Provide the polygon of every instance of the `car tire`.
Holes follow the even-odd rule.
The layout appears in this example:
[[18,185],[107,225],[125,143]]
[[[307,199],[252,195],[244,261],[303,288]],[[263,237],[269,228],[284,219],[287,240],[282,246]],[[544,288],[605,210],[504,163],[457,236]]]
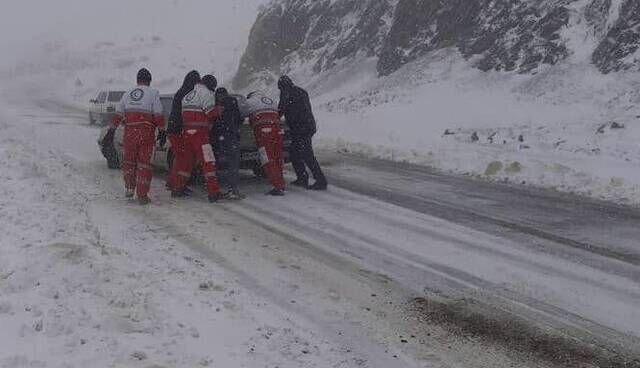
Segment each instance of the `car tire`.
[[120,168],[120,164],[122,161],[122,159],[117,151],[113,145],[101,145],[101,151],[103,155],[107,161],[108,168],[115,170]]
[[264,168],[258,163],[256,163],[252,170],[254,175],[259,178],[265,178],[266,176],[266,174]]

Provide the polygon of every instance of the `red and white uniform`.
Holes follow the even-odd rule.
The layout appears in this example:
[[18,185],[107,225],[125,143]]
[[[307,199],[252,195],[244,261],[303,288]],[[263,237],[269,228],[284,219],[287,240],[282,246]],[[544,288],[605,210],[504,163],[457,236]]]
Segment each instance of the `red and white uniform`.
[[241,112],[244,117],[249,117],[250,123],[253,129],[260,155],[260,159],[266,174],[273,187],[280,190],[285,190],[285,181],[283,175],[284,161],[283,157],[284,135],[284,131],[281,126],[280,119],[277,106],[274,100],[258,92],[254,92],[244,102],[241,106]]
[[155,129],[164,129],[164,116],[159,92],[155,89],[145,85],[140,85],[125,94],[116,109],[112,122],[115,127],[124,123],[124,156],[122,164],[123,174],[126,188],[131,190],[135,189],[139,198],[147,198],[152,178],[152,168],[151,163],[155,142]]
[[176,163],[177,176],[176,181],[178,191],[185,188],[195,166],[201,164],[206,183],[208,194],[218,194],[220,190],[216,174],[216,162],[212,147],[210,143],[209,134],[213,124],[219,117],[221,112],[219,107],[216,107],[214,94],[202,84],[196,84],[195,89],[185,96],[182,102],[183,134],[183,155]]

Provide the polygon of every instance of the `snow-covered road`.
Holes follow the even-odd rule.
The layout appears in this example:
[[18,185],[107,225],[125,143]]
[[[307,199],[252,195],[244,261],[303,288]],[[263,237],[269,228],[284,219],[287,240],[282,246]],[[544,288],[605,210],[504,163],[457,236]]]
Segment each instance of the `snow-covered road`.
[[120,172],[108,170],[96,147],[97,130],[86,125],[84,113],[48,100],[23,101],[28,111],[5,93],[6,109],[0,113],[0,233],[0,367],[158,366],[163,367],[219,366],[224,367],[527,367],[604,365],[606,359],[619,362],[640,352],[640,247],[639,212],[558,194],[504,186],[441,175],[419,167],[327,153],[322,158],[334,185],[327,194],[291,190],[285,198],[264,197],[265,184],[248,177],[242,182],[249,198],[241,203],[207,204],[202,193],[184,202],[169,198],[159,172],[152,186],[153,205],[145,209],[123,200]]

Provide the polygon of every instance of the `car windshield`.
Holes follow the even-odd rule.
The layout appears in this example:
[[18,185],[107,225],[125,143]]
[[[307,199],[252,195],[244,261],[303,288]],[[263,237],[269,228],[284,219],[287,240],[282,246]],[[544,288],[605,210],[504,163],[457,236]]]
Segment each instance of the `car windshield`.
[[124,94],[126,92],[122,91],[113,91],[108,93],[108,101],[111,102],[119,102]]

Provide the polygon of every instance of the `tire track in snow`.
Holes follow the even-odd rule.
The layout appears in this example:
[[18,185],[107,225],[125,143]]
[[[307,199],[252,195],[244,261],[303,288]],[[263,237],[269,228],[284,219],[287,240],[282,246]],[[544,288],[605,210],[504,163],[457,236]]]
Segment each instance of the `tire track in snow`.
[[[292,235],[290,231],[282,230],[282,223],[276,224],[265,224],[265,214],[271,216],[271,212],[264,213],[264,207],[261,207],[256,204],[252,207],[245,208],[248,203],[244,203],[237,205],[227,207],[237,207],[245,210],[241,210],[237,214],[247,218],[251,216],[256,225],[259,225],[277,234],[289,237],[291,243],[305,244],[302,240],[306,239],[297,235]],[[364,244],[362,249],[359,249],[359,251],[371,253],[370,246],[372,245],[378,248],[393,248],[393,244],[384,241],[380,241],[374,237],[372,242],[372,237],[362,237],[361,234],[349,234],[348,231],[344,231],[345,237],[334,239],[337,243],[346,242],[350,247],[354,244]],[[344,226],[341,227],[334,224],[319,224],[326,227],[323,229],[317,230],[318,223],[313,221],[309,217],[299,216],[293,224],[300,225],[305,231],[314,229],[323,234],[317,234],[322,241],[332,238],[327,238],[326,233],[329,232],[339,233],[344,230]],[[361,276],[366,275],[373,280],[394,282],[393,278],[390,280],[381,275],[379,270],[383,270],[388,266],[387,261],[383,255],[378,257],[379,267],[367,267],[367,269],[374,269],[378,270],[372,273],[360,272]],[[424,259],[415,259],[414,255],[405,253],[398,257],[398,263],[403,264],[407,264],[407,259],[415,263],[422,264]],[[364,257],[357,250],[356,252],[346,249],[346,251],[336,256],[338,260],[347,254],[353,259],[362,261]],[[307,242],[306,243],[311,252],[316,252],[320,249],[322,254],[326,248],[326,244],[318,245],[317,241]],[[462,287],[473,287],[476,280],[473,277],[466,280],[467,284]],[[441,278],[446,279],[448,269],[441,269]],[[460,284],[454,282],[450,286],[460,288]],[[478,288],[491,287],[491,284],[486,284],[483,286],[475,286]],[[201,214],[204,216],[212,210],[207,209]],[[293,212],[292,215],[300,215],[300,212]],[[464,297],[469,295],[462,293],[459,296]],[[433,272],[435,279],[438,276],[436,272]],[[415,198],[410,198],[409,201],[415,201]],[[423,232],[420,237],[426,237]],[[287,221],[287,218],[281,220]],[[481,278],[480,281],[485,282]],[[372,197],[379,197],[379,195]],[[259,210],[263,211],[261,214]],[[199,199],[203,199],[201,196]]]
[[[455,205],[427,196],[399,192],[393,188],[384,188],[377,186],[368,186],[338,177],[332,177],[332,183],[337,186],[357,193],[401,206],[418,212],[431,214],[438,217],[458,223],[470,224],[475,227],[480,223],[497,226],[503,229],[514,231],[518,233],[530,235],[542,239],[554,242],[558,245],[574,248],[578,250],[585,251],[635,266],[640,266],[640,254],[633,254],[619,251],[589,242],[581,241],[540,229],[530,225],[485,214],[469,208],[465,208],[459,204]],[[632,212],[629,217],[640,221],[640,215]]]

